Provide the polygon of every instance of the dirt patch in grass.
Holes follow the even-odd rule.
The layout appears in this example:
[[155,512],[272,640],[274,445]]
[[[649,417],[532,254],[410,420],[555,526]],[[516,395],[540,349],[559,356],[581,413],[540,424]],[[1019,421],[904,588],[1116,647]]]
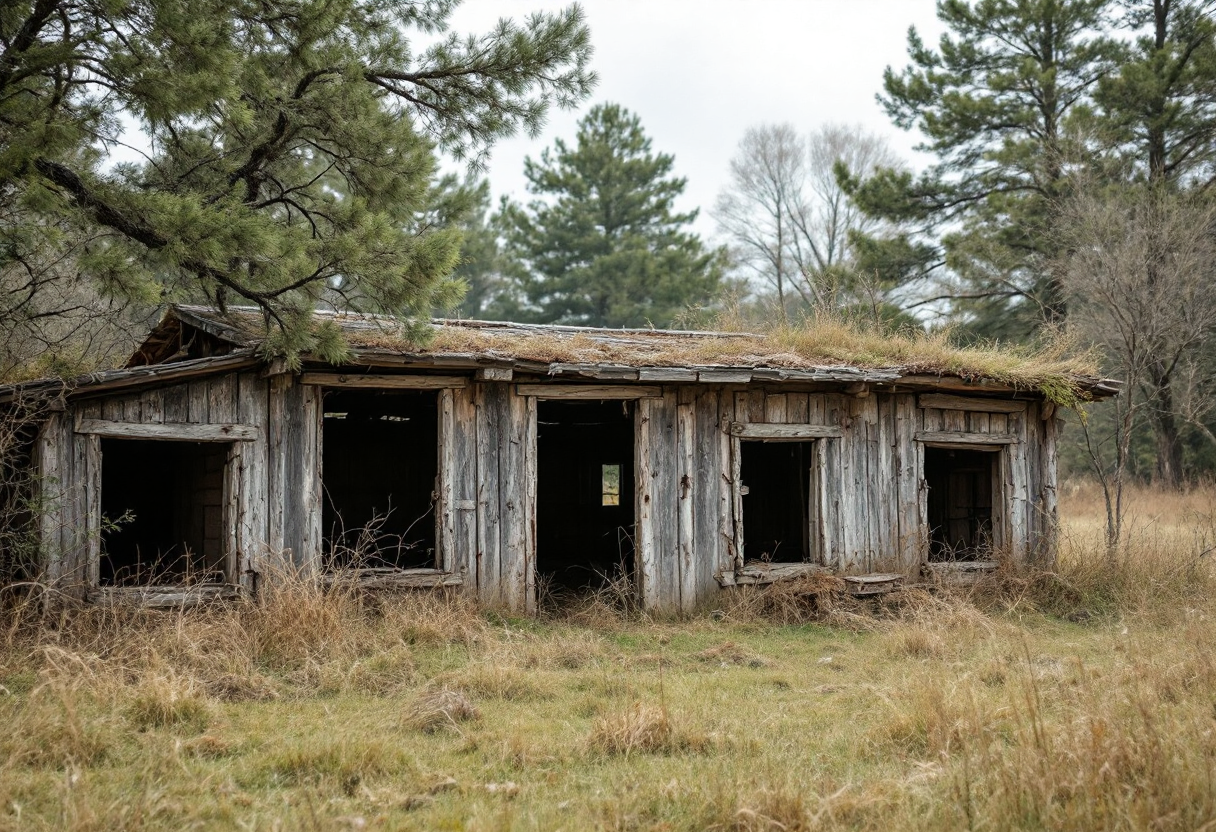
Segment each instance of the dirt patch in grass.
[[696,653],[695,658],[704,663],[725,667],[731,665],[744,666],[754,668],[761,668],[768,667],[772,664],[769,660],[749,649],[732,641],[728,641],[718,645],[710,647]]

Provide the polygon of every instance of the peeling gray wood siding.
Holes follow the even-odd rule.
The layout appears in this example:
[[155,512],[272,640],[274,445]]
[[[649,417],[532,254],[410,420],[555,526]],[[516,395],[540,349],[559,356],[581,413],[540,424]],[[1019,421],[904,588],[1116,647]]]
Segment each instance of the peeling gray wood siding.
[[[736,484],[738,438],[729,434],[730,423],[838,427],[839,435],[816,439],[814,546],[825,565],[846,573],[918,572],[926,554],[926,510],[921,433],[1015,438],[1000,447],[1000,475],[1008,500],[996,511],[997,540],[1015,559],[1051,558],[1057,519],[1056,464],[1057,419],[1032,402],[1010,412],[968,411],[953,396],[938,399],[948,407],[921,407],[916,394],[875,392],[863,396],[751,384],[652,384],[662,395],[638,399],[635,406],[635,539],[640,597],[646,608],[689,611],[716,601],[720,576],[741,567],[747,539]],[[289,553],[289,566],[309,570],[319,561],[322,537],[322,387],[301,384],[290,375],[263,376],[250,370],[133,393],[70,401],[66,412],[52,415],[42,428],[35,450],[49,508],[41,522],[48,577],[67,585],[95,583],[101,458],[96,437],[76,432],[80,420],[97,419],[136,424],[239,424],[257,429],[255,440],[235,443],[229,461],[228,500],[232,580],[251,588],[256,576],[271,576],[280,553]],[[535,604],[536,396],[543,382],[471,381],[466,386],[442,390],[438,522],[440,566],[463,579],[462,588],[485,605],[531,613]]]

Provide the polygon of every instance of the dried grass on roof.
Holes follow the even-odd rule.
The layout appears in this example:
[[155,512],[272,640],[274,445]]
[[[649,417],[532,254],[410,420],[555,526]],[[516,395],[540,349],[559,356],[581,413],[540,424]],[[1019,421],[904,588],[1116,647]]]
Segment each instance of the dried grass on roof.
[[962,347],[952,343],[949,331],[927,332],[911,329],[892,331],[822,313],[795,323],[777,325],[764,333],[676,334],[535,332],[457,327],[439,327],[426,345],[407,341],[391,331],[367,331],[349,334],[353,348],[476,354],[539,362],[604,363],[643,366],[717,365],[792,369],[844,365],[865,369],[897,369],[903,373],[958,376],[969,379],[989,379],[1023,389],[1041,390],[1053,400],[1072,405],[1079,394],[1078,378],[1098,375],[1096,356],[1090,351],[1079,350],[1073,340],[1059,334],[1032,346],[996,344]]
[[[317,315],[318,326],[336,326],[353,350],[378,350],[408,354],[465,354],[542,363],[594,363],[657,367],[712,366],[793,369],[845,366],[863,369],[892,369],[904,374],[955,376],[971,380],[987,379],[1021,389],[1041,391],[1051,400],[1070,406],[1083,399],[1081,381],[1098,375],[1096,355],[1060,333],[1029,346],[996,343],[964,347],[954,344],[949,330],[930,332],[913,328],[895,330],[830,311],[817,311],[796,322],[774,324],[760,331],[727,313],[710,322],[715,332],[689,332],[554,328],[506,324],[449,322],[431,327],[404,327],[392,318],[343,313]],[[223,320],[254,342],[262,323],[261,316],[233,311]]]

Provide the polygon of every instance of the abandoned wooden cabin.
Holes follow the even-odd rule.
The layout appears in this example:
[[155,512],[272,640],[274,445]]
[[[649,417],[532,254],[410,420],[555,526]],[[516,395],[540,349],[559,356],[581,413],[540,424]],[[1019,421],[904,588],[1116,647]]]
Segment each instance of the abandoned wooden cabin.
[[[373,586],[460,587],[488,605],[533,612],[540,587],[588,587],[624,577],[645,609],[689,610],[713,602],[724,588],[828,570],[851,578],[860,593],[932,570],[988,569],[995,559],[1052,558],[1056,517],[1057,410],[1040,390],[901,367],[821,366],[790,352],[771,354],[760,336],[445,321],[426,347],[412,347],[387,331],[383,320],[357,315],[318,315],[344,330],[354,357],[340,368],[305,358],[299,372],[258,355],[260,318],[249,311],[174,307],[124,367],[67,383],[47,380],[0,388],[0,399],[56,397],[34,443],[33,462],[42,485],[42,572],[61,588],[94,600],[211,598],[252,590],[283,567],[356,579]],[[1074,384],[1091,397],[1113,395],[1117,384],[1079,377]]]

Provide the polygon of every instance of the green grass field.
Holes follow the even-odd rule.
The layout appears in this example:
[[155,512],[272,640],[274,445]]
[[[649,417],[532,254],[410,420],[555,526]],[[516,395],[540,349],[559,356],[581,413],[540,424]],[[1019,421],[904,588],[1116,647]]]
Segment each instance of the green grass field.
[[1095,495],[1083,488],[1070,496],[1062,561],[1055,575],[1010,576],[973,595],[911,591],[878,603],[834,602],[801,611],[759,596],[733,600],[719,614],[672,622],[623,617],[592,603],[558,620],[510,620],[424,595],[372,601],[295,586],[262,605],[177,613],[85,611],[52,621],[15,617],[0,650],[0,829],[352,829],[483,830],[1120,829],[1189,830],[1216,827],[1216,610],[1207,548],[1216,496],[1206,490],[1167,498],[1147,492],[1136,495],[1132,540],[1114,563],[1100,552]]

